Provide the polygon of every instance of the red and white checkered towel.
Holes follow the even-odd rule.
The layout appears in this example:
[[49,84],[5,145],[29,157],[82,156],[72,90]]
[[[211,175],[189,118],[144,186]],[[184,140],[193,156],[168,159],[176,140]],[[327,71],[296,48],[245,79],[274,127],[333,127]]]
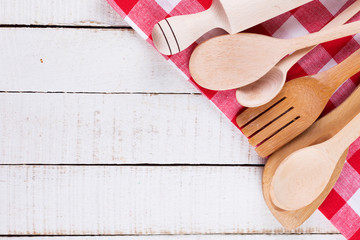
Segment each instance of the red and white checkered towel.
[[[344,169],[339,180],[330,194],[319,209],[339,230],[347,239],[360,240],[360,139],[358,139],[350,149]],[[282,38],[291,38],[318,31],[335,16],[351,4],[355,0],[315,0],[307,4],[252,28],[247,32],[254,32]],[[151,33],[153,26],[162,19],[172,16],[199,12],[209,8],[212,0],[108,0],[112,7],[148,42],[152,45]],[[323,44],[315,49],[301,60],[289,71],[288,80],[303,76],[316,73],[330,68],[343,60],[360,47],[360,35],[354,36]],[[242,107],[237,102],[235,96],[235,90],[215,92],[197,86],[201,91],[207,97],[236,125],[235,120]],[[323,114],[327,113],[343,102],[360,82],[360,73],[343,84],[333,96],[327,106]],[[198,43],[194,43],[191,47],[180,53],[169,57],[165,56],[167,60],[183,72],[187,79],[196,85],[191,78],[188,66],[190,54]],[[202,40],[219,33],[218,29],[206,35]],[[360,13],[351,20],[360,20]]]

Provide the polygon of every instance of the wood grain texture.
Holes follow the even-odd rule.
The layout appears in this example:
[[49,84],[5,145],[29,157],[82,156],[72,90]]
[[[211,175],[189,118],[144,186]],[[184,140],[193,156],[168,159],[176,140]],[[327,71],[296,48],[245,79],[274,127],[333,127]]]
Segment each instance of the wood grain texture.
[[[332,234],[300,235],[258,235],[254,234],[252,235],[190,235],[176,235],[148,236],[110,236],[102,237],[92,236],[70,237],[41,237],[37,236],[36,239],[45,240],[102,240],[169,240],[231,240],[290,240],[324,240],[322,239],[331,240],[346,240],[343,236],[339,234]],[[34,237],[18,237],[17,240],[27,240],[34,239]],[[1,240],[12,240],[15,238],[7,237],[0,237]]]
[[162,94],[158,95],[140,94],[28,94],[21,93],[16,94],[2,93],[0,97],[0,143],[0,163],[5,164],[23,163],[68,164],[131,164],[146,163],[169,164],[173,163],[194,164],[260,164],[264,162],[249,145],[246,138],[240,132],[227,118],[217,111],[207,99],[199,95]]
[[[290,229],[298,226],[310,216],[320,205],[333,187],[341,172],[345,159],[339,162],[327,187],[321,195],[310,205],[297,211],[284,211],[275,207],[270,198],[270,185],[273,176],[280,163],[288,156],[295,151],[305,147],[323,142],[327,140],[336,134],[360,112],[360,88],[357,88],[341,105],[321,119],[317,121],[307,130],[288,144],[275,153],[268,159],[264,170],[263,179],[263,193],[266,203],[273,214],[282,224],[284,226]],[[346,156],[342,156],[344,159]]]
[[[110,167],[100,166],[0,166],[0,191],[7,194],[0,195],[0,234],[53,235],[112,234],[185,234],[250,233],[284,233],[284,230],[271,215],[262,198],[261,183],[262,168],[258,167],[148,167],[114,166]],[[338,233],[320,212],[316,212],[303,226],[294,232],[300,233]]]
[[344,25],[306,35],[301,37],[290,39],[283,39],[250,33],[241,33],[230,35],[228,34],[215,37],[204,42],[197,46],[193,52],[190,59],[189,66],[192,77],[202,87],[213,90],[227,90],[234,89],[248,85],[256,81],[268,72],[283,58],[295,51],[329,41],[359,33],[360,31],[360,22],[356,21]]
[[106,30],[102,29],[54,29],[0,28],[0,71],[2,75],[0,79],[0,91],[54,91],[77,92],[148,92],[155,93],[159,92],[176,93],[200,93],[188,82],[184,76],[177,71],[147,43],[133,31],[128,29],[119,30],[115,29]]
[[[126,26],[120,18],[104,0],[0,0],[0,25],[9,25],[0,29],[0,92],[0,164],[5,164],[0,167],[0,234],[37,235],[32,237],[38,239],[205,239],[308,239],[312,240],[325,239],[336,240],[344,238],[337,234],[324,235],[320,233],[337,233],[336,229],[318,212],[298,232],[305,235],[282,235],[283,230],[266,208],[261,195],[261,167],[216,167],[194,166],[190,167],[140,166],[56,166],[56,164],[141,164],[145,163],[168,164],[174,163],[187,164],[264,164],[237,129],[202,96],[189,94],[199,93],[147,44],[131,30],[108,28]],[[191,233],[202,234],[215,233],[220,235],[164,236],[38,237],[44,234],[90,235],[120,235],[125,233],[155,233],[174,234]],[[7,93],[10,91],[29,91],[49,93]],[[34,164],[34,166],[7,166],[7,164],[23,164]],[[242,233],[239,235],[221,235],[223,233]],[[55,166],[39,166],[35,164],[55,164]],[[63,26],[72,28],[59,28],[50,26]],[[25,28],[14,25],[30,25]],[[45,25],[51,28],[36,28]],[[271,236],[266,233],[282,234]],[[73,92],[66,94],[53,92]]]
[[333,186],[328,186],[329,183],[335,170],[339,168],[339,161],[343,164],[347,154],[347,150],[350,146],[360,135],[360,114],[358,114],[348,123],[334,136],[324,142],[298,150],[292,153],[281,162],[273,177],[271,185],[270,195],[273,202],[277,207],[286,210],[298,210],[305,207],[310,204],[319,197],[322,192],[326,190],[330,192]]
[[[239,103],[244,106],[249,107],[257,107],[265,104],[272,100],[281,90],[285,83],[286,78],[289,70],[294,65],[315,47],[311,47],[306,49],[301,49],[281,60],[269,71],[263,76],[253,83],[244,87],[237,89],[236,93],[236,97]],[[350,20],[353,16],[359,12],[360,8],[360,1],[355,1],[354,3],[342,12],[326,25],[322,30],[330,29],[343,24]]]
[[123,27],[128,26],[122,19],[119,14],[117,14],[105,0],[54,0],[50,1],[46,0],[1,0],[0,15],[0,24],[13,25],[30,25],[69,26],[89,26],[106,27],[110,26],[115,27]]
[[[248,137],[251,145],[256,146],[256,150],[259,155],[264,157],[270,155],[310,127],[320,115],[335,90],[349,78],[358,72],[360,68],[359,59],[360,61],[360,50],[357,50],[342,62],[336,66],[326,71],[310,76],[301,77],[288,82],[284,86],[284,87],[276,97],[268,103],[260,107],[247,109],[237,117],[237,123],[242,128],[242,132]],[[339,157],[343,153],[347,146],[339,153]]]
[[259,24],[311,1],[312,0],[294,0],[290,1],[272,0],[254,0],[250,1],[246,0],[213,0],[211,6],[208,10],[194,14],[188,15],[183,15],[171,17],[161,21],[153,28],[152,35],[154,44],[159,51],[164,54],[169,55],[177,53],[185,49],[207,32],[215,28],[221,28],[225,30],[229,33],[234,34]]

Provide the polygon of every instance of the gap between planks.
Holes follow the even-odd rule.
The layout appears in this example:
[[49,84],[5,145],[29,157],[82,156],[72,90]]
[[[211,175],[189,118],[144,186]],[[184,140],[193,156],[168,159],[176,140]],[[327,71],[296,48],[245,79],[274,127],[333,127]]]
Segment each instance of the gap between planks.
[[52,1],[42,0],[1,0],[0,19],[0,24],[9,25],[38,25],[42,26],[57,25],[73,26],[80,27],[85,26],[108,27],[129,27],[122,19],[119,14],[115,12],[109,4],[104,0],[56,0]]
[[[130,167],[48,166],[0,166],[0,191],[6,193],[0,196],[0,229],[0,234],[15,235],[109,235],[186,234],[265,234],[280,234],[287,233],[271,215],[262,198],[261,183],[262,168],[258,167],[247,168],[207,167]],[[296,234],[309,233],[339,233],[321,213],[317,211],[304,225],[291,232]]]
[[150,164],[199,164],[224,165],[263,164],[264,160],[257,156],[253,148],[249,146],[247,139],[241,133],[225,116],[215,110],[212,104],[202,96],[196,95],[115,95],[59,94],[18,94],[2,93],[0,97],[0,133],[0,148],[0,164]]
[[[65,25],[70,24],[65,21],[48,21],[50,15],[47,15],[47,13],[51,13],[51,15],[55,16],[55,20],[60,19],[59,16],[61,16],[61,6],[55,5],[61,1],[54,1],[50,3],[49,1],[37,1],[31,1],[30,4],[31,14],[35,13],[33,11],[37,9],[32,6],[36,6],[39,10],[39,11],[44,13],[40,15],[42,19],[27,18],[29,15],[24,14],[19,11],[17,11],[21,14],[15,14],[11,11],[7,11],[8,14],[12,14],[10,19],[8,15],[0,14],[1,23],[5,22],[1,18],[1,16],[4,16],[11,20],[15,19],[17,20],[11,23],[12,24],[15,22],[22,22],[26,24],[49,24],[46,28],[56,28],[60,27],[67,28],[90,28],[88,29],[95,28],[111,28],[115,29],[127,26],[122,23],[113,23],[114,19],[118,19],[115,12],[114,18],[106,21],[92,21],[84,20],[86,21],[76,19],[78,16],[76,13],[72,12],[74,8],[70,7],[70,11],[69,16],[71,15],[75,16],[75,20],[70,23],[75,25]],[[246,237],[245,239],[268,239],[269,236],[269,239],[280,239],[285,238],[289,236],[292,236],[292,239],[297,239],[299,235],[286,235],[274,236],[265,235],[259,234],[260,238],[252,234],[251,236],[245,235],[240,235],[242,240]],[[60,9],[59,14],[49,11],[42,11],[45,9],[41,6],[49,7],[49,4],[53,4],[53,6]],[[105,11],[112,11],[112,9],[110,10],[104,5],[105,8],[99,12],[96,11],[95,18],[103,18],[102,14],[107,15]],[[11,0],[12,1],[6,0],[12,10],[16,2]],[[86,2],[91,4],[95,3],[98,4],[105,1],[102,0],[96,1],[91,0],[91,1]],[[213,239],[219,239],[220,236],[225,239],[229,239],[229,235],[223,236],[218,235]],[[205,238],[201,236],[200,237],[196,236],[194,237],[197,239],[208,239],[212,236],[207,235]],[[73,1],[75,5],[79,5],[80,7],[82,1]],[[37,26],[35,25],[23,25],[23,27],[31,28]],[[327,235],[316,234],[316,236],[322,236],[320,237],[326,236],[328,239],[328,236],[336,236],[332,235],[327,234]],[[60,3],[68,7],[69,1],[63,2]],[[174,238],[179,238],[183,239],[183,236],[171,236]],[[152,239],[158,239],[159,236],[151,236]],[[230,236],[235,239],[240,239],[239,236]],[[83,12],[87,14],[89,11],[85,8]],[[118,239],[123,239],[123,237],[112,237]],[[43,27],[41,25],[37,25],[38,29]],[[310,238],[306,239],[313,239],[313,233]],[[17,25],[18,27],[22,27],[22,25]],[[146,239],[150,238],[146,235]],[[12,27],[15,25],[8,25]],[[132,239],[139,239],[136,237]],[[101,9],[100,7],[95,9]],[[88,17],[83,19],[89,19]],[[92,26],[86,26],[90,24]],[[309,235],[303,235],[307,237]],[[164,238],[160,236],[162,240]],[[126,239],[130,239],[127,236]],[[318,239],[323,239],[321,238],[315,238]],[[44,10],[49,10],[48,8]],[[62,26],[61,24],[66,24]],[[118,24],[119,27],[115,25]],[[188,239],[188,236],[185,237]],[[36,16],[37,14],[33,15]],[[53,26],[50,25],[53,24]],[[140,238],[143,239],[143,237]],[[45,19],[44,17],[45,14]],[[52,239],[54,238],[49,238]],[[60,238],[63,239],[65,238]]]
[[187,81],[187,77],[177,71],[149,44],[131,30],[87,29],[53,29],[0,28],[0,48],[2,52],[0,59],[0,70],[2,74],[0,81],[0,90],[6,92],[68,92],[123,93],[127,92],[132,93],[146,92],[151,93],[199,93],[199,91]]

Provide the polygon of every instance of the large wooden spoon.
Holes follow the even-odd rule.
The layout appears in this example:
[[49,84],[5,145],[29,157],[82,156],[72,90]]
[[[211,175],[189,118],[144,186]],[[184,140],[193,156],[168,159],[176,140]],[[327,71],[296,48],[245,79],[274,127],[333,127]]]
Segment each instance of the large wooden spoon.
[[190,60],[190,72],[195,81],[202,87],[214,90],[225,90],[238,88],[249,84],[257,80],[273,68],[283,57],[292,52],[328,41],[355,34],[360,32],[360,21],[311,34],[302,37],[291,39],[279,39],[263,35],[246,33],[241,33],[234,35],[225,35],[213,38],[199,45],[194,51]]
[[321,143],[331,138],[349,123],[360,111],[360,87],[358,87],[343,103],[334,110],[316,122],[307,130],[282,148],[271,155],[266,163],[263,174],[263,193],[264,199],[269,209],[277,220],[287,229],[290,230],[300,226],[304,221],[310,217],[321,204],[328,195],[336,182],[340,174],[346,159],[347,150],[343,153],[327,186],[320,196],[309,205],[295,211],[286,211],[275,206],[271,200],[270,195],[270,185],[274,175],[279,165],[292,153],[302,148]]
[[[246,107],[255,107],[260,106],[269,102],[280,92],[283,87],[285,83],[287,74],[290,68],[303,57],[314,48],[312,47],[300,50],[283,59],[279,62],[268,72],[258,80],[246,86],[237,89],[236,94],[237,101],[242,105]],[[357,0],[350,6],[325,26],[322,30],[330,29],[333,27],[339,26],[345,23],[357,13],[360,11],[360,0]]]
[[304,207],[308,205],[316,199],[326,187],[337,164],[342,154],[360,135],[360,113],[355,117],[338,133],[333,137],[322,143],[299,150],[293,153],[284,160],[279,166],[274,175],[271,183],[270,194],[273,203],[280,208],[286,210],[296,210]]

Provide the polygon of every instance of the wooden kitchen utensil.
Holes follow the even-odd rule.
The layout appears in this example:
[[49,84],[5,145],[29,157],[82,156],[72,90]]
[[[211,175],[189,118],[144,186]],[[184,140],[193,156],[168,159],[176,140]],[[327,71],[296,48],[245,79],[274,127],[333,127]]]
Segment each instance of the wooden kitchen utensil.
[[[287,74],[290,68],[303,57],[314,48],[312,47],[300,50],[283,59],[279,62],[268,72],[258,80],[250,84],[240,88],[236,92],[236,97],[238,102],[242,105],[246,107],[257,107],[265,104],[272,100],[281,90],[285,83]],[[330,29],[337,26],[341,25],[347,22],[353,16],[360,11],[360,0],[357,0],[350,6],[336,17],[321,30]]]
[[340,64],[324,72],[315,75],[298,78],[287,82],[281,92],[269,103],[257,108],[248,108],[237,117],[237,123],[243,132],[249,139],[250,144],[257,147],[256,150],[259,155],[263,157],[268,156],[304,131],[314,123],[323,110],[330,97],[341,84],[360,70],[360,48]]
[[225,30],[229,33],[234,34],[256,25],[274,17],[311,1],[312,0],[293,0],[289,1],[275,0],[213,0],[211,7],[207,10],[196,14],[171,17],[161,21],[155,25],[152,34],[153,41],[156,48],[162,53],[168,55],[174,54],[183,50],[189,46],[205,33],[215,28],[221,28]]
[[234,35],[225,35],[213,38],[199,45],[194,51],[190,60],[190,71],[194,80],[202,87],[214,90],[224,90],[238,88],[249,84],[257,80],[265,74],[271,69],[286,55],[294,51],[339,38],[354,34],[360,32],[360,21],[341,26],[293,39],[279,39],[258,34],[242,33]]
[[360,111],[360,87],[358,87],[341,105],[321,119],[317,121],[308,129],[303,133],[279,150],[272,154],[266,163],[263,174],[263,193],[264,199],[269,209],[277,220],[287,229],[291,230],[303,224],[318,208],[328,195],[339,177],[345,161],[348,150],[346,150],[341,157],[330,180],[325,189],[318,198],[309,205],[300,209],[293,211],[288,211],[277,208],[270,199],[270,184],[277,168],[283,160],[292,153],[302,148],[323,142],[331,138],[348,124]]
[[289,155],[278,167],[273,177],[270,187],[270,194],[272,202],[278,207],[282,209],[291,211],[300,209],[308,205],[312,202],[323,192],[329,181],[342,154],[360,135],[360,114],[358,114],[337,134],[325,142],[298,150]]

